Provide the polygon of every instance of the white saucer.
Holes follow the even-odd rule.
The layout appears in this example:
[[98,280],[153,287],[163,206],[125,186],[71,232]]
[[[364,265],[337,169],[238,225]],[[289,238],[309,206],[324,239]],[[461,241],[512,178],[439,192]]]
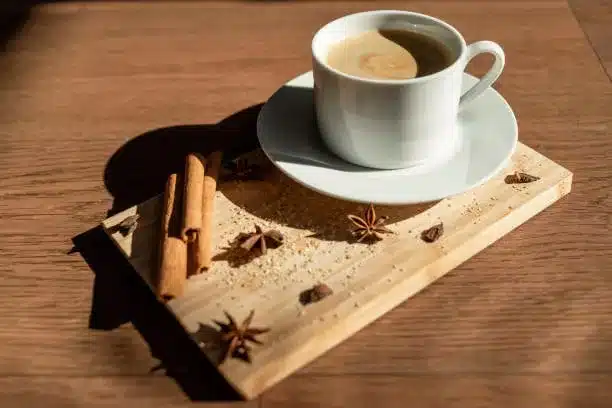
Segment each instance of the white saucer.
[[[356,202],[393,205],[410,204],[434,201],[464,192],[485,182],[503,169],[516,146],[518,138],[517,122],[510,106],[500,94],[490,88],[459,114],[458,122],[461,144],[454,156],[442,163],[397,170],[381,170],[366,168],[348,163],[329,152],[321,140],[314,120],[313,87],[312,72],[308,72],[289,81],[270,98],[259,114],[257,126],[258,137],[263,151],[280,170],[295,181],[317,192],[340,199]],[[468,74],[464,74],[464,89],[475,83],[478,79]]]

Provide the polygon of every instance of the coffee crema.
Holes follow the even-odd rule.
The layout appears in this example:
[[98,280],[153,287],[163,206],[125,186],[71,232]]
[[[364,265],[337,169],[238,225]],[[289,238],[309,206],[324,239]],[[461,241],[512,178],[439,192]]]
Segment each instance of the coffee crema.
[[340,72],[354,76],[368,79],[399,80],[425,76],[441,71],[452,63],[452,54],[449,48],[439,41],[425,34],[404,30],[395,29],[389,30],[382,29],[364,32],[355,36],[349,37],[331,46],[327,56],[327,64]]

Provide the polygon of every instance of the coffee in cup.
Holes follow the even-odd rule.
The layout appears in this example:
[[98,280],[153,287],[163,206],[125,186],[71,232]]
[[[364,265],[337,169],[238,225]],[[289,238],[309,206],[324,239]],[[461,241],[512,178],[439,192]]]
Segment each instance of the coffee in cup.
[[442,70],[447,67],[453,62],[451,50],[443,43],[428,35],[414,31],[398,29],[382,29],[367,31],[357,35],[349,37],[331,46],[327,55],[326,61],[329,66],[343,73],[363,78],[378,79],[409,79],[433,74]]

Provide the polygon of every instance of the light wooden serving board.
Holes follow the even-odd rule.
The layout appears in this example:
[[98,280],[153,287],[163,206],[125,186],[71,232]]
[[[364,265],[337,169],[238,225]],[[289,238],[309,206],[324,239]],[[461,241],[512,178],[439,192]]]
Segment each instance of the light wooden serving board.
[[[396,233],[373,245],[351,244],[348,232],[351,226],[345,215],[352,213],[362,216],[365,206],[325,197],[304,188],[275,171],[266,181],[229,182],[220,185],[215,198],[215,255],[212,271],[188,279],[185,295],[166,304],[196,342],[201,343],[203,328],[215,327],[213,319],[225,321],[224,309],[241,322],[251,309],[255,310],[254,327],[270,327],[270,332],[263,335],[264,346],[254,345],[252,365],[237,359],[229,359],[218,368],[231,385],[247,399],[252,398],[347,338],[424,288],[570,192],[573,173],[520,143],[507,168],[488,182],[469,192],[428,205],[396,207],[376,206],[377,215],[389,215],[389,227]],[[143,279],[152,286],[155,281],[161,195],[103,221],[103,226]],[[242,266],[225,247],[238,232],[252,232],[254,223],[279,230],[286,236],[286,244]],[[335,293],[318,303],[302,306],[298,295],[318,282],[325,282]],[[125,218],[136,213],[140,216],[137,230],[125,237],[112,229]],[[504,176],[519,170],[541,178],[530,184],[509,185],[504,182]],[[444,235],[434,243],[425,243],[420,238],[420,232],[440,222],[444,222]],[[215,363],[220,351],[202,346],[202,351]]]

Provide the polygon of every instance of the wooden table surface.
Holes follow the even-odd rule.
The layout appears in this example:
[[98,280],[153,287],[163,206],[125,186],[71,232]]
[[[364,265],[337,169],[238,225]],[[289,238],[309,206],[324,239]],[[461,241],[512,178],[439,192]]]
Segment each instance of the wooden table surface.
[[[612,6],[608,0],[433,1],[415,2],[324,2],[284,1],[154,3],[62,3],[35,8],[17,33],[0,49],[0,347],[0,407],[189,406],[193,392],[184,391],[174,379],[153,368],[158,364],[143,337],[128,320],[143,304],[121,285],[104,284],[104,275],[98,275],[94,286],[93,260],[113,262],[112,255],[101,255],[102,245],[89,258],[72,250],[72,238],[96,226],[106,215],[162,190],[159,181],[172,163],[182,142],[206,128],[212,137],[252,137],[257,108],[281,83],[310,68],[309,39],[320,25],[346,13],[375,8],[409,9],[436,15],[455,25],[469,41],[488,39],[500,42],[507,52],[507,66],[496,86],[517,112],[521,141],[575,172],[571,194],[441,280],[253,401],[237,404],[250,407],[365,407],[374,404],[386,407],[609,407],[612,400],[612,141]],[[128,140],[162,127],[162,137],[145,139],[140,148],[109,160]],[[204,378],[195,385],[203,399],[211,399],[217,384]],[[489,61],[483,56],[472,63],[470,72],[481,74]],[[237,403],[218,402],[218,407]]]

